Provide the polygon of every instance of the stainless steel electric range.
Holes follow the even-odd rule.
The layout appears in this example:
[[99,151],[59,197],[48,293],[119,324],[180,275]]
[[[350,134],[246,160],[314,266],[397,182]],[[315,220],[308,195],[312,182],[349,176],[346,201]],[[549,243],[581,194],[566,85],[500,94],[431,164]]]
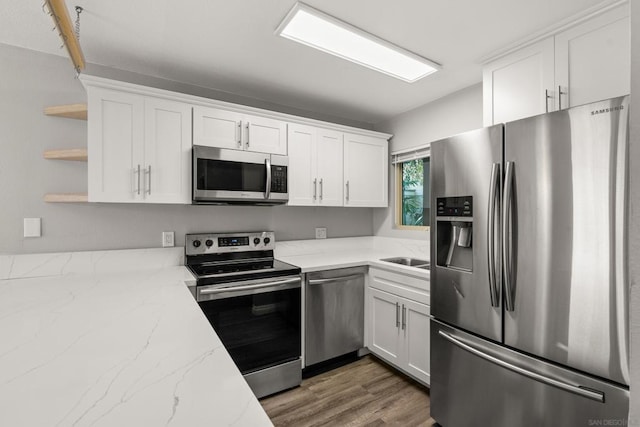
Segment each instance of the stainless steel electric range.
[[275,237],[273,232],[218,233],[186,234],[185,245],[186,265],[196,278],[196,287],[191,290],[199,305],[256,396],[261,397],[299,385],[301,381],[301,268],[274,259]]

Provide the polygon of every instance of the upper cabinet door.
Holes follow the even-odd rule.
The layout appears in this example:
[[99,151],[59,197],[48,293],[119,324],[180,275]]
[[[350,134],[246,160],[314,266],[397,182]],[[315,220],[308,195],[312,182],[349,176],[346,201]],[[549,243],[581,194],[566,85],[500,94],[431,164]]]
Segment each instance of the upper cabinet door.
[[344,158],[343,143],[344,134],[340,132],[323,129],[318,129],[316,150],[318,189],[318,203],[323,206],[343,206],[343,162]]
[[488,64],[483,68],[483,85],[484,125],[488,126],[548,112],[554,110],[554,103],[552,99],[554,95],[554,41],[552,36]]
[[289,199],[288,204],[292,206],[310,206],[316,204],[318,195],[318,185],[316,175],[316,163],[314,154],[316,143],[316,128],[297,124],[288,124],[288,151],[289,155],[288,182]]
[[560,87],[563,92],[559,100],[562,109],[614,97],[630,94],[630,48],[628,3],[607,12],[557,35],[555,54],[556,91]]
[[283,155],[287,155],[287,133],[286,122],[278,120],[214,108],[195,106],[193,110],[193,144],[215,147]]
[[98,88],[91,88],[88,92],[88,106],[90,113],[88,124],[88,197],[90,202],[140,202],[143,198],[143,180],[144,157],[143,148],[144,126],[144,96],[125,93]]
[[243,125],[243,116],[239,113],[212,108],[193,106],[193,144],[200,145],[223,148],[236,149],[242,150],[244,148],[242,139]]
[[243,124],[244,130],[244,135],[243,140],[245,145],[244,149],[257,152],[283,155],[287,155],[287,124],[283,121],[256,116],[245,115]]
[[187,104],[173,101],[150,98],[145,98],[145,136],[144,197],[147,202],[158,203],[191,203],[191,106]]
[[372,137],[344,133],[344,206],[383,207],[388,207],[388,140]]

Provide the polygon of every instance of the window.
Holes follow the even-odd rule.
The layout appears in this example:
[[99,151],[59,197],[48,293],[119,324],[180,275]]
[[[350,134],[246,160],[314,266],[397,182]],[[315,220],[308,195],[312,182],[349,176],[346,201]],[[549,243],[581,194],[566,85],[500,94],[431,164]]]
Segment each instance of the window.
[[394,160],[396,171],[396,215],[395,222],[397,228],[408,229],[427,229],[430,223],[430,184],[429,180],[430,162],[430,157],[413,158],[406,160],[401,158],[401,156],[396,156]]

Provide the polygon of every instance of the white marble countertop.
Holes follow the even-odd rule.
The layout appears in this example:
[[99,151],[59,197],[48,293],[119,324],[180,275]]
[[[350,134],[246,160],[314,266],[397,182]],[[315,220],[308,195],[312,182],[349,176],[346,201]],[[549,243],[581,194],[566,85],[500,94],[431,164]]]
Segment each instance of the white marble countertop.
[[429,279],[430,275],[429,270],[422,269],[381,261],[382,258],[399,257],[408,257],[429,260],[429,241],[379,237],[373,236],[369,237],[342,238],[278,242],[274,256],[283,261],[300,267],[303,273],[331,269],[369,265],[421,278]]
[[[0,357],[0,426],[272,426],[270,421],[186,287],[184,281],[193,279],[180,262],[182,247],[171,250],[112,251],[72,254],[47,254],[0,257]],[[157,251],[165,260],[157,265],[149,264],[147,270],[140,270],[140,259],[151,260]],[[124,259],[115,252],[125,254],[130,266],[119,272],[109,272]]]
[[[0,256],[0,426],[161,426],[272,426],[270,421],[185,285],[194,279],[183,266],[183,248]],[[429,259],[429,242],[423,241],[376,237],[278,242],[275,257],[301,267],[303,272],[364,265],[371,265],[427,279],[429,271],[378,261],[382,258],[401,256]]]

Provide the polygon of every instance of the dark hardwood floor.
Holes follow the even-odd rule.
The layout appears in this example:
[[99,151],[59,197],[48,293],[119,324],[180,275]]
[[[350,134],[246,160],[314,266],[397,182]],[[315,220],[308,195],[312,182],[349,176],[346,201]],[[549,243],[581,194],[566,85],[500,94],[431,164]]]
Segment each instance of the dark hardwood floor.
[[328,372],[303,380],[300,387],[262,399],[261,404],[275,426],[380,426],[384,425],[413,426],[432,426],[435,422],[430,416],[430,402],[428,389],[394,370],[372,356],[366,356],[357,361]]

